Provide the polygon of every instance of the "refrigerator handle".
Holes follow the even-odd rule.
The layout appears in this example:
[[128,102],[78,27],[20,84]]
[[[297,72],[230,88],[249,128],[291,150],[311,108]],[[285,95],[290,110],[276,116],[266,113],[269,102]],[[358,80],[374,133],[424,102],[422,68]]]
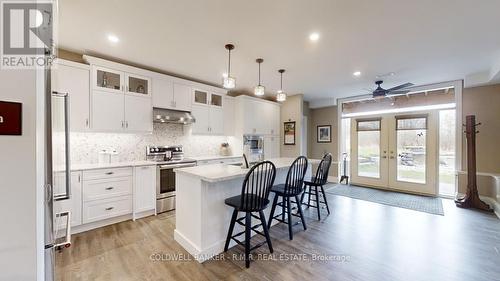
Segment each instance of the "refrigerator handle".
[[65,177],[66,181],[65,190],[65,194],[55,198],[56,201],[61,200],[70,199],[71,190],[70,189],[71,180],[70,149],[70,122],[69,117],[70,119],[69,110],[69,97],[68,93],[61,93],[54,91],[51,93],[55,96],[62,97],[64,101],[64,116],[65,122],[64,120],[65,140],[65,171],[66,175]]

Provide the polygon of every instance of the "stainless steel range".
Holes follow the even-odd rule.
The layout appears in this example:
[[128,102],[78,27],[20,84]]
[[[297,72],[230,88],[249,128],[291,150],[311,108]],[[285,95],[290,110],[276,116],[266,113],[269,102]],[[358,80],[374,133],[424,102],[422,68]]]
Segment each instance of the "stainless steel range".
[[175,210],[175,195],[176,185],[174,169],[186,167],[196,166],[196,160],[184,158],[183,146],[177,145],[179,146],[148,146],[146,154],[148,160],[158,162],[157,169],[156,191],[157,205],[157,213]]

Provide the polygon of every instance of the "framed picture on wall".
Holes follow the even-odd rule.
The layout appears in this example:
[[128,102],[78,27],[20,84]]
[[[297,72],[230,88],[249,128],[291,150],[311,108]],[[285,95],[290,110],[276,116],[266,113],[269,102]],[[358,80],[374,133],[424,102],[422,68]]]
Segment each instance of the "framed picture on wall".
[[294,121],[290,121],[292,122],[284,122],[284,145],[295,145],[295,134],[296,122]]
[[317,142],[320,143],[329,143],[332,141],[331,138],[331,125],[321,125],[317,126]]

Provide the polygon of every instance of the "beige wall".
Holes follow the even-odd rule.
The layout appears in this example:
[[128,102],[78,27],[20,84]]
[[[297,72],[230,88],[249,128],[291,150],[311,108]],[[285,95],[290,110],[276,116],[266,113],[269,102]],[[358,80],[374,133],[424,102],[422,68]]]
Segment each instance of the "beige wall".
[[[476,115],[476,121],[483,124],[477,128],[480,132],[477,136],[476,156],[477,162],[477,171],[485,173],[500,173],[500,88],[500,84],[487,86],[470,88],[463,89],[463,123],[465,123],[465,115]],[[466,170],[466,144],[464,137],[463,148],[463,169]]]
[[[310,158],[321,159],[323,155],[327,152],[332,153],[333,157],[333,161],[336,162],[338,154],[338,134],[337,106],[331,106],[322,108],[310,109],[308,122],[309,128],[308,133],[309,137],[308,144],[308,157]],[[332,141],[331,143],[317,143],[317,125],[331,125]],[[331,176],[337,176],[338,173],[337,168],[338,166],[336,164],[331,166],[330,173]]]
[[[286,101],[282,103],[281,110],[281,125],[280,123],[281,148],[280,152],[282,157],[297,157],[300,155],[301,139],[302,126],[303,108],[303,94],[296,94],[298,95],[289,96]],[[284,145],[284,123],[289,121],[296,121],[295,141],[295,145]]]

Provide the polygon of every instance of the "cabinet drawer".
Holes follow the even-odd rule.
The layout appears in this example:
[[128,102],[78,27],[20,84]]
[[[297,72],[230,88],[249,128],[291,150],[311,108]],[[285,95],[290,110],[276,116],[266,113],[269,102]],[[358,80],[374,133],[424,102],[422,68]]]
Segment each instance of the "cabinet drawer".
[[85,202],[83,206],[83,223],[88,223],[101,220],[132,213],[132,196],[123,196],[123,197],[108,199],[98,200],[90,202]]
[[123,177],[121,178],[104,179],[96,180],[90,180],[84,181],[83,194],[83,201],[89,201],[103,199],[132,194],[132,177]]
[[116,168],[102,169],[86,171],[83,172],[83,176],[84,180],[104,179],[128,176],[132,176],[133,172],[132,167],[126,167],[122,168]]

